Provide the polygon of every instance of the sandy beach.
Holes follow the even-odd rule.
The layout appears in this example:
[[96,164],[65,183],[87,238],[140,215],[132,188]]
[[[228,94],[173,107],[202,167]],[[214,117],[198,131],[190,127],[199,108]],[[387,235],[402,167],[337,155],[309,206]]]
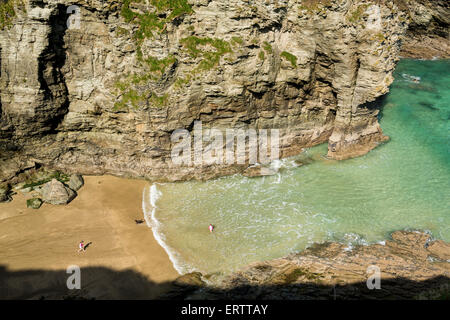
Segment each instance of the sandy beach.
[[[123,179],[109,176],[86,176],[85,186],[80,189],[76,198],[66,206],[57,206],[45,204],[38,210],[26,208],[26,195],[16,194],[11,203],[0,203],[0,280],[0,297],[5,298],[51,298],[63,294],[69,294],[65,282],[68,276],[66,270],[69,265],[79,265],[82,275],[82,289],[95,298],[157,298],[170,287],[170,282],[179,276],[163,248],[156,242],[151,231],[145,223],[136,224],[134,219],[143,219],[142,204],[142,192],[149,182],[138,180]],[[82,240],[90,244],[84,253],[77,253],[78,243]]]

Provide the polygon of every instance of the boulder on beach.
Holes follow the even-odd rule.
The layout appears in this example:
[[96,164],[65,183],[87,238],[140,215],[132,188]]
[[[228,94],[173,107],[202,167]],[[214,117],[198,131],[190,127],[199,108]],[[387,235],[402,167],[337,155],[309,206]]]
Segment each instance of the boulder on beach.
[[71,175],[69,181],[67,182],[67,186],[71,189],[75,191],[78,191],[84,184],[84,180],[82,176],[77,174],[73,174],[75,175]]
[[47,203],[58,205],[66,204],[73,200],[76,196],[75,192],[56,179],[52,179],[51,181],[45,184],[42,188],[42,200]]
[[0,202],[6,202],[11,201],[10,192],[10,186],[8,185],[0,185]]
[[30,208],[35,209],[39,209],[43,203],[42,199],[38,198],[27,199],[27,207]]
[[187,287],[191,287],[196,288],[202,287],[206,284],[205,283],[202,279],[202,274],[199,272],[194,272],[186,274],[185,274],[179,277],[174,281],[174,285],[178,287],[183,287],[183,288]]

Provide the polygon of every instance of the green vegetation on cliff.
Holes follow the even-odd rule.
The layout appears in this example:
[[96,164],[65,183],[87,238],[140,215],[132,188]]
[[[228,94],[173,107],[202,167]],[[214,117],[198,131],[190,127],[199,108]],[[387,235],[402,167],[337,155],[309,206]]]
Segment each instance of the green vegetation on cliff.
[[[171,55],[162,59],[149,55],[144,54],[142,47],[144,40],[154,38],[166,30],[166,25],[182,15],[192,13],[193,11],[187,0],[122,0],[121,15],[127,23],[130,23],[138,26],[137,30],[133,33],[133,38],[135,42],[138,61],[140,71],[127,76],[123,79],[117,81],[115,86],[120,96],[120,101],[115,103],[115,110],[122,109],[130,106],[134,108],[139,108],[148,105],[155,107],[162,107],[166,105],[168,101],[168,95],[159,95],[150,89],[152,83],[160,81],[168,67],[177,62],[176,58]],[[118,28],[117,35],[124,35],[129,34],[127,30],[123,28]]]
[[[121,14],[124,18],[126,22],[133,23],[139,26],[139,28],[134,35],[135,39],[140,43],[146,38],[151,38],[155,36],[155,33],[161,33],[165,28],[167,23],[171,22],[178,17],[184,14],[188,14],[193,12],[191,7],[186,0],[152,0],[148,1],[140,0],[122,0]],[[140,4],[144,5],[149,4],[153,7],[154,11],[146,11],[143,13],[133,10],[134,7],[138,8]]]
[[[193,12],[192,8],[189,3],[185,0],[122,0],[121,14],[127,22],[136,22],[144,28],[158,27],[162,25],[161,30],[165,23],[173,21],[176,18],[184,14],[188,14]],[[154,12],[150,12],[140,13],[133,10],[133,7],[138,8],[139,4],[143,4],[144,5],[149,4],[155,9]],[[137,21],[133,20],[137,19]]]
[[300,6],[299,4],[299,9],[302,10],[306,10],[309,14],[313,14],[322,11],[326,7],[331,5],[331,0],[302,0]]
[[[167,24],[184,15],[194,13],[187,0],[122,0],[121,15],[125,22],[137,26],[132,34],[132,38],[135,42],[137,57],[137,71],[120,78],[115,82],[116,93],[119,97],[119,101],[115,103],[115,110],[124,109],[128,107],[139,108],[147,106],[156,107],[163,107],[167,105],[169,99],[167,94],[157,95],[152,88],[163,88],[163,82],[167,80],[165,73],[173,66],[177,64],[177,54],[162,58],[154,57],[143,50],[144,40],[157,38],[166,30]],[[174,82],[174,88],[180,89],[189,83],[201,72],[210,70],[219,65],[221,59],[224,55],[233,53],[232,47],[241,46],[244,42],[242,38],[235,36],[229,41],[216,38],[203,38],[192,35],[181,39],[182,53],[186,54],[193,60],[197,60],[197,66],[188,74],[177,78]],[[131,32],[120,26],[116,31],[117,36],[127,36]],[[194,27],[190,26],[189,30],[194,33]]]
[[196,58],[201,57],[202,59],[199,64],[197,68],[200,71],[209,70],[214,67],[218,64],[222,56],[228,53],[232,53],[232,51],[230,43],[224,40],[215,38],[200,38],[195,36],[191,36],[181,40],[181,42],[187,52],[192,58]]
[[6,27],[12,26],[12,22],[15,17],[16,17],[17,13],[16,14],[16,9],[23,10],[25,9],[23,2],[20,0],[1,0],[0,3],[0,30],[2,30]]
[[265,51],[270,54],[273,52],[272,46],[266,41],[264,41],[263,46],[262,46]]
[[170,66],[176,62],[176,58],[171,55],[167,57],[162,59],[158,59],[154,57],[150,56],[144,60],[145,63],[148,67],[149,71],[152,75],[153,76],[152,80],[158,80],[165,72],[167,67]]
[[294,55],[286,51],[283,51],[280,56],[284,58],[291,63],[294,68],[298,67],[297,66],[297,57]]
[[260,51],[258,54],[259,59],[261,60],[265,60],[265,55],[264,51]]
[[32,191],[35,187],[40,186],[52,180],[52,179],[56,179],[61,182],[63,183],[67,183],[70,179],[70,177],[66,174],[57,171],[57,172],[50,173],[50,174],[38,180],[28,179],[22,188],[25,189],[30,187]]
[[150,73],[145,73],[141,74],[134,74],[128,75],[124,80],[115,82],[115,88],[119,90],[121,96],[121,100],[115,103],[114,110],[120,110],[130,106],[136,109],[149,105],[156,108],[162,107],[166,105],[168,98],[167,94],[160,96],[148,88],[148,83],[149,83],[156,78]]
[[348,21],[352,23],[356,23],[361,20],[364,15],[365,12],[370,5],[371,4],[362,4],[358,6],[356,10],[352,11],[349,17],[348,16]]

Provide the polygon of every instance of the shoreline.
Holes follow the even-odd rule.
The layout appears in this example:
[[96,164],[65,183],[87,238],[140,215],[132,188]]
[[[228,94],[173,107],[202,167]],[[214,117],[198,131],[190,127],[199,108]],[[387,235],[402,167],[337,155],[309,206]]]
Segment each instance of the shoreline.
[[[86,176],[85,185],[74,200],[66,206],[55,206],[44,204],[40,210],[26,209],[26,197],[20,193],[15,195],[12,202],[0,204],[0,299],[115,299],[226,298],[248,280],[251,286],[263,288],[264,294],[273,299],[285,298],[277,288],[282,285],[288,299],[302,298],[304,293],[295,291],[295,284],[313,288],[317,297],[327,298],[331,288],[340,283],[341,289],[352,298],[369,296],[359,283],[364,283],[367,261],[375,262],[383,268],[383,283],[394,282],[393,288],[401,287],[401,294],[391,291],[397,299],[410,298],[407,288],[414,287],[414,294],[422,294],[434,289],[440,294],[445,293],[441,287],[448,284],[450,244],[419,231],[395,231],[385,242],[358,246],[346,251],[346,244],[338,242],[318,243],[304,250],[281,258],[252,263],[229,275],[218,283],[209,283],[207,275],[195,272],[180,276],[175,269],[168,254],[149,231],[146,223],[136,224],[133,219],[142,219],[142,210],[151,185],[147,181],[118,178],[110,176]],[[66,289],[66,268],[71,265],[79,265],[82,271],[82,288],[73,293]],[[76,253],[79,240],[92,243],[83,254]],[[413,273],[409,274],[402,268],[407,262]],[[250,292],[243,292],[242,298],[254,298]],[[389,288],[386,297],[392,294]],[[203,287],[206,291],[197,291]],[[353,296],[355,289],[359,293]],[[325,267],[332,264],[334,268]],[[271,271],[266,273],[268,267]]]
[[[64,270],[71,265],[77,265],[81,268],[106,268],[115,272],[133,271],[141,275],[148,281],[157,285],[153,291],[145,293],[147,298],[156,298],[169,290],[169,283],[179,277],[166,252],[157,242],[145,223],[137,225],[133,219],[142,219],[142,194],[144,187],[148,186],[148,181],[126,179],[109,176],[85,176],[85,186],[80,189],[76,198],[66,206],[56,206],[45,204],[37,211],[26,207],[26,197],[18,192],[10,203],[0,203],[0,267],[11,272],[19,272],[23,270],[42,270],[51,271]],[[104,298],[115,298],[120,297],[121,292],[99,292],[95,295]],[[92,242],[84,253],[77,253],[77,246],[82,239],[87,243]],[[127,298],[131,299],[140,295],[127,292]]]
[[160,229],[161,224],[155,215],[157,207],[156,203],[161,194],[157,189],[156,183],[153,183],[151,186],[144,188],[143,195],[142,208],[144,215],[144,219],[146,224],[152,231],[155,240],[166,253],[170,260],[174,269],[181,275],[183,274],[176,256],[178,255],[166,242],[163,235],[161,234]]

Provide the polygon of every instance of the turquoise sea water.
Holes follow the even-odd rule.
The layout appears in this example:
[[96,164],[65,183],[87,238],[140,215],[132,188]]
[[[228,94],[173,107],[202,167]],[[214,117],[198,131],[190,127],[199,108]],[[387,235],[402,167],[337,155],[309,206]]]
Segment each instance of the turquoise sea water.
[[[450,100],[450,61],[433,61],[401,60],[395,72],[395,80],[383,104],[380,123],[384,133],[390,136],[391,140],[362,157],[343,161],[332,161],[325,158],[327,146],[321,145],[310,149],[295,158],[282,160],[279,175],[253,179],[237,175],[204,182],[191,182],[167,184],[156,184],[144,192],[144,208],[146,219],[160,243],[165,247],[179,273],[196,270],[208,273],[224,273],[235,270],[252,262],[281,257],[293,252],[302,250],[314,242],[332,240],[347,243],[350,250],[353,244],[366,244],[385,240],[392,231],[402,229],[418,229],[431,232],[433,237],[450,241],[450,162],[449,158]],[[207,227],[211,223],[217,227],[211,235]],[[294,159],[298,159],[307,164],[297,167]],[[420,77],[419,83],[414,82],[414,77]]]

